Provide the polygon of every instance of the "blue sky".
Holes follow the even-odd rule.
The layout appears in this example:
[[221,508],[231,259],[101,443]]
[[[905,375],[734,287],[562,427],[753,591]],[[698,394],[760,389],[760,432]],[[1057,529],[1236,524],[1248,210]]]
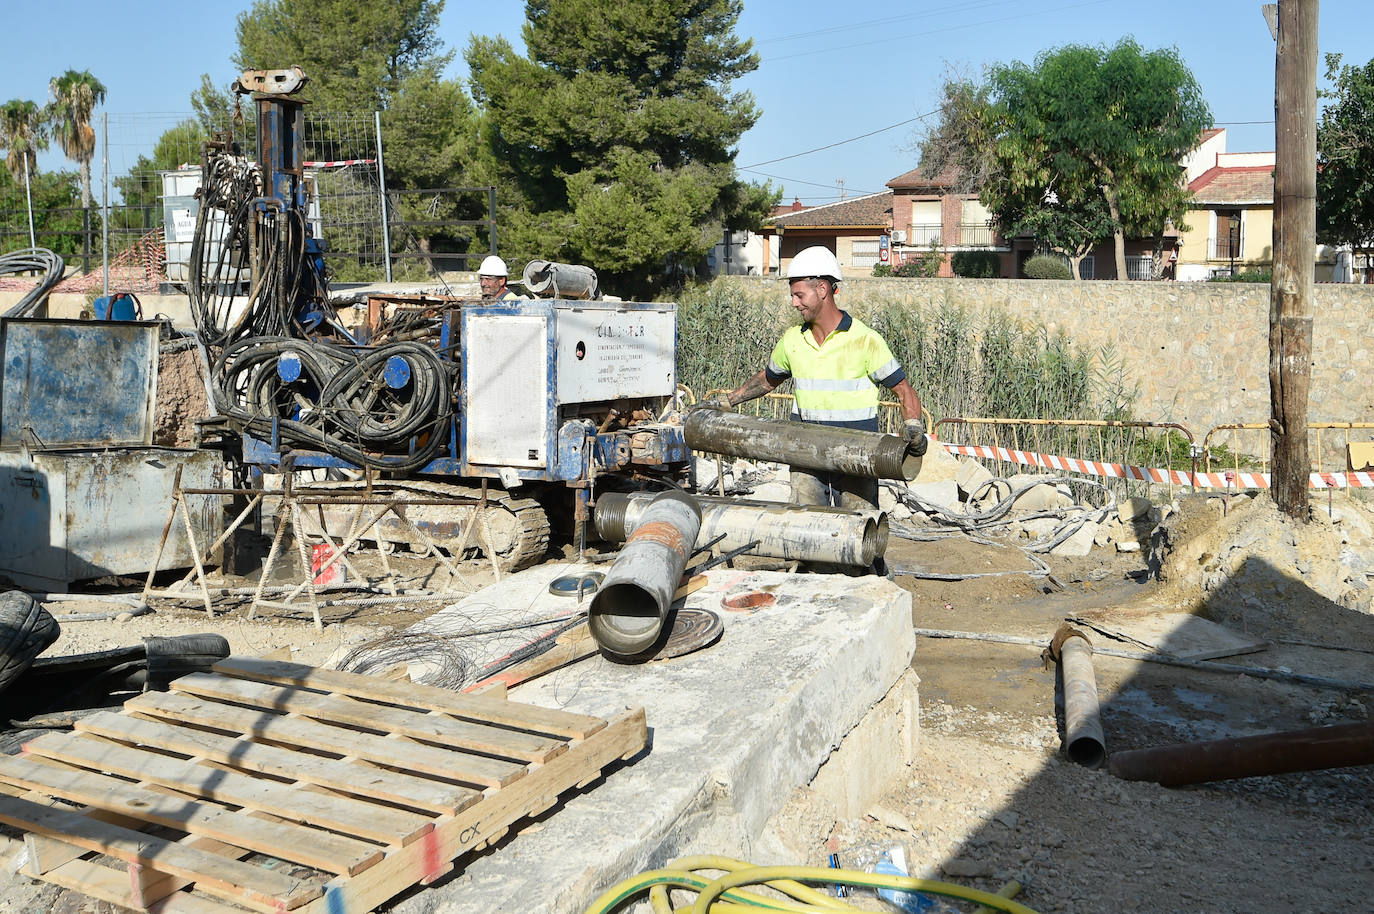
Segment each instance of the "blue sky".
[[[914,166],[921,121],[902,124],[934,109],[942,77],[952,69],[976,75],[988,63],[1032,60],[1041,51],[1068,43],[1110,44],[1129,34],[1146,48],[1176,46],[1198,79],[1218,124],[1227,127],[1230,151],[1273,149],[1273,42],[1261,17],[1259,0],[1204,0],[1190,4],[1145,5],[1114,0],[924,0],[920,2],[848,5],[830,0],[746,0],[737,31],[755,41],[761,68],[736,85],[753,93],[763,116],[741,141],[737,161],[748,178],[772,181],[809,204],[838,199],[840,179],[848,196],[882,190],[886,181]],[[26,6],[23,21],[0,58],[0,101],[14,97],[46,101],[48,78],[70,67],[92,70],[110,89],[105,108],[113,115],[165,114],[146,123],[168,125],[190,109],[189,95],[207,71],[221,85],[231,81],[235,19],[252,4],[241,0],[196,4],[164,0],[49,0]],[[471,34],[504,34],[522,51],[523,4],[517,0],[448,0],[441,23],[441,38],[459,53],[451,75],[466,76],[460,55]],[[1367,0],[1321,0],[1319,39],[1321,53],[1343,52],[1347,63],[1364,63],[1374,52],[1374,23]],[[39,167],[63,167],[60,155],[48,154]],[[120,172],[120,156],[112,151],[111,172]],[[818,152],[807,151],[872,133]]]

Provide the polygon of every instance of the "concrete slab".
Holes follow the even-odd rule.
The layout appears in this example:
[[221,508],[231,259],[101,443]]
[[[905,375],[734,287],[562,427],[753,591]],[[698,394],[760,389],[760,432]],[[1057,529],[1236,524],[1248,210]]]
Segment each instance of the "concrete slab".
[[[511,699],[601,716],[643,704],[651,731],[651,750],[620,767],[465,867],[452,880],[417,892],[394,906],[395,914],[451,914],[505,911],[579,912],[614,882],[682,854],[712,852],[748,858],[766,823],[796,787],[809,783],[843,739],[906,673],[914,651],[909,594],[884,579],[719,570],[710,571],[708,586],[689,597],[688,605],[721,612],[726,630],[715,646],[676,659],[629,666],[595,657],[511,690]],[[548,594],[551,579],[587,566],[551,565],[513,575],[428,619],[419,627],[427,631],[470,631],[481,624],[483,609],[497,608],[502,620],[546,617],[574,608],[572,599]],[[753,611],[724,610],[721,600],[759,592],[772,603]],[[505,652],[510,644],[492,644],[487,653]],[[910,739],[914,739],[914,719],[906,718]],[[867,771],[880,782],[887,774]]]

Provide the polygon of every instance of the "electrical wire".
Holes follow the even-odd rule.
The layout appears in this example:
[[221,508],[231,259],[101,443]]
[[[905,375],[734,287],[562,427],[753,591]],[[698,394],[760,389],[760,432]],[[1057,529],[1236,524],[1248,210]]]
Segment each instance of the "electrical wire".
[[4,313],[4,317],[30,317],[47,298],[50,292],[62,279],[65,265],[61,256],[47,248],[35,248],[23,249],[0,256],[0,275],[42,271],[43,275],[36,286]]

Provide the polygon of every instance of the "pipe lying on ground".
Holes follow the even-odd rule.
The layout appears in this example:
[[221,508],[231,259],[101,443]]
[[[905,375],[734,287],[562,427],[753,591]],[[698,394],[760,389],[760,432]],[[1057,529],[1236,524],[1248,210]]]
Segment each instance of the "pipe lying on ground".
[[[767,557],[865,567],[884,554],[888,536],[887,517],[881,511],[863,512],[816,506],[802,506],[750,500],[709,497],[696,498],[702,516],[697,548],[722,536],[716,546],[724,552],[758,541],[750,553]],[[623,541],[639,524],[655,494],[651,493],[603,493],[596,498],[595,521],[598,534],[607,541]]]
[[625,658],[633,658],[646,653],[657,641],[699,531],[702,517],[700,508],[691,497],[676,489],[658,494],[648,506],[591,601],[588,613],[588,626],[598,645],[610,654]]
[[919,473],[922,459],[908,454],[904,440],[896,436],[808,423],[754,417],[708,408],[696,408],[688,412],[685,421],[685,438],[687,446],[700,451],[786,464],[807,469],[837,471],[848,475],[876,478],[911,480]]
[[1152,781],[1165,786],[1178,786],[1230,779],[1341,767],[1374,764],[1374,722],[1322,727],[1121,752],[1113,755],[1108,767],[1112,774],[1126,780]]
[[1100,720],[1100,708],[1092,660],[1093,648],[1086,636],[1071,627],[1063,626],[1056,634],[1049,649],[1052,657],[1058,663],[1063,684],[1065,708],[1065,745],[1069,759],[1088,768],[1099,768],[1106,759],[1105,739]]

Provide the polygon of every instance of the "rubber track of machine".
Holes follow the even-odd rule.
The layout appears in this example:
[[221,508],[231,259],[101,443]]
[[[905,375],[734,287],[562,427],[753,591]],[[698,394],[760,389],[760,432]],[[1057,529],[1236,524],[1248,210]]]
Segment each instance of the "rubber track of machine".
[[[498,512],[513,517],[517,525],[516,546],[497,555],[497,559],[503,571],[517,571],[537,564],[546,556],[551,530],[551,525],[546,511],[536,500],[516,497],[502,489],[488,489],[488,512]],[[406,488],[454,497],[480,498],[480,488],[425,480],[409,479],[402,484]],[[475,533],[470,544],[486,551],[481,533]]]

